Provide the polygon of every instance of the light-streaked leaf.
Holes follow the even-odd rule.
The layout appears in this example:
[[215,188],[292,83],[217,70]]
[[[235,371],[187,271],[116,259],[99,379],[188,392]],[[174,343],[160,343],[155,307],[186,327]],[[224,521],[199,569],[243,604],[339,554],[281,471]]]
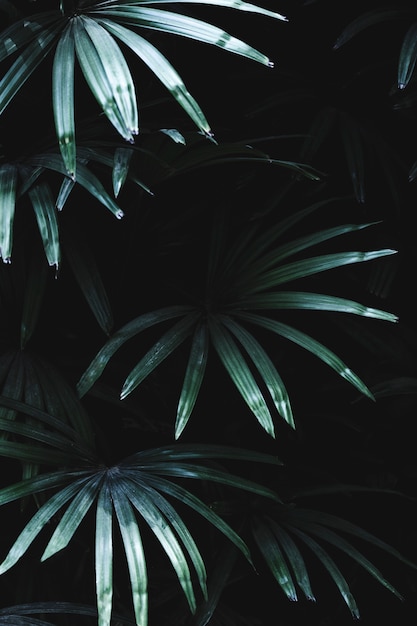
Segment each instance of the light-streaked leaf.
[[[124,215],[121,209],[107,192],[98,178],[86,167],[78,161],[77,168],[77,183],[83,187],[101,203],[113,213],[117,219],[121,219]],[[48,153],[36,155],[28,159],[28,163],[56,171],[66,176],[68,175],[62,159],[58,154]]]
[[142,488],[151,498],[155,504],[162,513],[169,521],[180,542],[185,548],[191,562],[197,575],[198,581],[204,598],[207,599],[207,575],[205,566],[200,552],[188,528],[174,507],[157,490],[151,489],[149,485],[144,481]]
[[187,559],[171,527],[170,522],[156,505],[152,498],[143,492],[139,494],[134,484],[123,479],[123,486],[125,491],[133,505],[144,519],[160,543],[171,563],[175,571],[188,603],[191,612],[194,613],[196,608],[196,600],[193,588],[190,570],[188,564]]
[[73,28],[73,23],[71,19],[60,38],[55,52],[52,71],[52,101],[56,132],[62,157],[67,171],[71,179],[75,179],[76,171],[75,119],[74,110],[74,77],[75,55]]
[[192,312],[179,321],[156,342],[133,369],[129,374],[124,383],[120,395],[121,399],[126,397],[164,360],[189,336],[199,317],[199,313]]
[[351,264],[368,262],[378,258],[398,253],[396,250],[388,249],[364,252],[360,251],[353,251],[322,255],[317,257],[311,257],[283,265],[260,274],[251,282],[247,286],[246,293],[255,293],[275,287],[296,280]]
[[148,594],[147,583],[148,579],[146,563],[142,540],[138,524],[131,505],[123,490],[119,486],[117,481],[111,481],[110,485],[114,507],[122,538],[128,566],[130,578],[134,611],[137,625],[146,625],[148,622]]
[[298,585],[303,592],[307,600],[314,601],[316,600],[313,593],[307,568],[303,557],[298,547],[288,532],[272,518],[268,518],[268,522],[270,526],[285,554],[293,572]]
[[310,352],[325,363],[344,379],[351,384],[367,397],[374,400],[373,394],[361,379],[333,352],[321,343],[304,333],[286,324],[261,316],[242,313],[240,317],[255,324],[259,325],[295,343]]
[[220,28],[201,20],[184,15],[142,5],[137,7],[125,4],[120,7],[116,5],[101,9],[99,15],[108,16],[117,21],[124,22],[129,24],[193,39],[197,41],[217,46],[229,52],[240,55],[270,67],[274,66],[267,56],[239,39],[232,36]]
[[329,543],[344,552],[354,560],[378,581],[383,586],[401,600],[405,599],[401,595],[386,579],[376,566],[372,563],[349,542],[329,529],[317,524],[310,524],[305,525],[304,530],[309,533],[313,534],[323,540]]
[[120,329],[105,343],[82,376],[77,385],[78,394],[82,397],[100,376],[110,359],[119,348],[129,339],[143,331],[157,324],[176,317],[180,317],[192,311],[192,307],[182,306],[173,306],[156,310],[142,315],[128,323]]
[[[149,4],[176,4],[180,5],[187,4],[194,4],[207,5],[234,9],[247,12],[254,13],[285,21],[287,21],[287,18],[281,14],[272,11],[267,9],[242,0],[178,0],[177,2],[174,0],[158,0],[153,2],[149,0]],[[123,0],[123,4],[126,5],[137,4],[137,0]],[[147,3],[147,0],[141,3],[143,4]]]
[[44,247],[45,252],[49,265],[58,269],[60,262],[60,247],[58,225],[54,200],[49,185],[42,182],[34,186],[29,190],[29,194],[35,214]]
[[43,562],[66,547],[94,502],[97,493],[100,486],[101,475],[95,475],[80,486],[77,492],[61,518],[47,545],[41,558]]
[[311,550],[320,561],[329,573],[338,588],[343,599],[349,608],[354,618],[359,619],[360,615],[355,599],[352,594],[347,581],[334,561],[324,549],[314,540],[310,536],[298,529],[292,528],[292,532],[298,536]]
[[414,72],[417,59],[417,23],[413,23],[409,28],[405,36],[402,44],[398,66],[398,76],[397,80],[399,89],[403,89],[406,88]]
[[210,135],[211,129],[201,109],[198,104],[188,91],[180,76],[173,67],[161,53],[151,44],[144,38],[130,30],[108,20],[100,20],[100,23],[111,33],[132,49],[149,67],[161,81],[196,124],[198,128]]
[[297,592],[292,577],[279,543],[276,537],[269,527],[259,518],[253,525],[252,531],[257,545],[274,577],[289,600],[294,601],[298,601]]
[[261,391],[242,354],[236,345],[228,331],[212,317],[209,321],[210,336],[212,340],[214,347],[220,358],[220,359],[242,397],[245,401],[250,409],[266,432],[273,437],[275,436],[273,420],[267,404]]
[[280,309],[284,310],[291,309],[325,311],[331,311],[341,313],[345,313],[392,322],[398,322],[398,317],[394,314],[383,310],[372,308],[355,301],[347,299],[320,293],[279,291],[274,293],[254,294],[233,304],[236,306],[245,309]]
[[112,610],[113,590],[113,548],[112,525],[112,507],[111,496],[109,486],[106,480],[100,488],[97,504],[96,519],[95,548],[95,561],[96,587],[98,614],[98,626],[110,626]]
[[[178,485],[161,477],[147,476],[146,481],[147,484],[187,505],[198,513],[212,525],[225,535],[242,553],[249,562],[252,563],[249,549],[242,539],[215,511],[189,491]],[[132,475],[131,479],[133,482],[137,481],[136,477]],[[138,488],[142,486],[138,481]],[[239,488],[246,487],[239,484]]]
[[[88,478],[83,478],[65,487],[60,491],[52,496],[49,500],[38,509],[20,533],[4,560],[0,565],[0,574],[3,574],[16,564],[18,560],[22,557],[39,534],[50,521],[53,517],[79,490]],[[65,471],[60,474],[54,475],[54,481],[48,479],[47,475],[21,483],[21,485],[32,485],[35,489],[48,482],[51,487],[59,485],[63,483],[68,475]],[[26,495],[30,495],[32,491],[26,491]],[[8,491],[13,491],[9,486]],[[23,496],[17,495],[17,499]],[[3,503],[0,495],[0,503]],[[17,493],[19,485],[17,485]]]
[[186,425],[195,405],[202,383],[204,376],[207,362],[209,345],[207,324],[199,324],[194,333],[188,362],[178,406],[175,427],[175,439],[179,438]]
[[42,29],[38,36],[32,41],[28,45],[22,52],[15,61],[0,81],[0,116],[23,85],[42,61],[47,56],[55,42],[58,31],[58,27],[51,27],[47,29]]
[[227,327],[236,337],[240,342],[254,363],[267,388],[276,407],[278,412],[291,427],[295,429],[295,425],[290,400],[286,388],[275,366],[265,351],[254,336],[229,316],[221,315],[217,315],[219,321]]
[[123,138],[132,143],[134,142],[134,137],[138,132],[138,117],[135,91],[132,77],[125,59],[119,47],[112,36],[96,21],[85,15],[79,15],[73,18],[75,50],[78,60],[87,83],[106,116]]
[[114,153],[114,162],[112,174],[113,190],[115,197],[117,198],[126,180],[127,175],[129,170],[129,167],[133,153],[133,150],[130,148],[121,147],[116,149]]
[[12,252],[13,240],[13,229],[15,210],[17,187],[17,176],[18,172],[17,167],[13,164],[5,163],[0,166],[0,202],[1,206],[0,215],[0,258],[6,263],[10,262]]

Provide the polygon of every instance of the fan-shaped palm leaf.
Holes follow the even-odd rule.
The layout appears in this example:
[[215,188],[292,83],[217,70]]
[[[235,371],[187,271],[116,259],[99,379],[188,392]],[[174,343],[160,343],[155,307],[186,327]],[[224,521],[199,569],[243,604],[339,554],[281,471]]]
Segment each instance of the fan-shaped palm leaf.
[[[398,318],[392,313],[372,308],[351,300],[325,294],[278,290],[283,285],[313,275],[347,265],[369,261],[395,253],[391,249],[366,252],[359,251],[307,257],[285,264],[288,258],[331,239],[369,227],[372,224],[344,225],[317,232],[280,245],[276,241],[290,226],[297,223],[297,217],[292,216],[289,221],[284,220],[257,237],[251,230],[232,246],[216,232],[210,256],[206,299],[207,307],[169,307],[141,315],[114,334],[98,353],[80,379],[77,388],[80,395],[84,395],[101,375],[109,360],[127,340],[156,324],[178,316],[182,318],[143,357],[128,376],[122,388],[122,399],[131,393],[158,364],[167,357],[194,332],[189,359],[178,406],[175,431],[177,439],[186,425],[195,404],[203,380],[210,342],[240,394],[266,432],[274,437],[274,423],[270,405],[293,428],[294,422],[290,399],[276,366],[256,339],[244,326],[249,323],[263,327],[306,349],[325,363],[363,394],[373,399],[373,395],[365,384],[340,357],[315,339],[300,331],[271,317],[252,312],[258,310],[278,311],[291,309],[345,313],[393,322]],[[308,211],[302,210],[298,218],[308,215]],[[323,205],[318,203],[313,210]]]
[[[0,62],[13,54],[19,55],[0,81],[0,115],[10,103],[20,88],[46,56],[55,49],[52,73],[53,106],[56,132],[66,172],[73,179],[76,175],[75,123],[74,116],[74,64],[77,59],[87,83],[108,119],[125,140],[133,142],[138,130],[138,114],[134,83],[126,60],[116,40],[120,40],[153,71],[201,131],[210,134],[210,127],[200,107],[190,94],[176,71],[159,51],[133,29],[153,30],[181,36],[220,47],[228,51],[267,65],[272,65],[265,55],[219,28],[204,21],[172,11],[161,9],[159,5],[176,4],[163,0],[126,2],[115,0],[113,2],[81,4],[70,14],[58,10],[38,14],[18,21],[0,34]],[[196,4],[204,4],[255,13],[275,19],[286,20],[280,14],[243,1],[219,0],[215,1],[197,0]]]
[[[120,528],[130,576],[135,615],[138,625],[147,625],[147,572],[145,552],[141,538],[139,517],[152,530],[172,565],[192,612],[197,608],[193,578],[193,571],[203,596],[207,598],[205,566],[200,551],[182,518],[167,498],[177,500],[192,508],[216,527],[250,560],[248,548],[238,534],[209,507],[185,488],[175,484],[171,478],[193,478],[205,481],[214,481],[276,500],[277,496],[273,491],[256,483],[221,470],[213,469],[201,463],[211,458],[238,459],[275,465],[280,462],[274,457],[244,450],[213,446],[179,446],[174,448],[161,448],[138,453],[116,466],[106,469],[102,468],[60,471],[29,479],[0,490],[0,505],[47,490],[59,488],[57,492],[44,502],[22,530],[0,567],[0,574],[7,571],[17,563],[40,533],[56,514],[66,506],[44,551],[42,560],[47,559],[66,547],[90,509],[96,502],[96,554],[95,558],[97,601],[100,625],[105,626],[110,623],[112,612],[113,577],[112,570],[114,545],[112,528],[114,513]],[[51,447],[60,446],[60,438],[56,437],[47,442]],[[28,434],[21,429],[20,434],[24,436]]]
[[271,572],[284,592],[290,600],[297,600],[297,586],[302,590],[307,599],[315,600],[311,586],[309,570],[303,555],[305,546],[312,551],[328,572],[354,617],[359,618],[359,610],[348,583],[337,563],[322,544],[326,544],[347,555],[398,598],[403,599],[400,594],[375,565],[343,536],[347,534],[378,548],[416,570],[417,565],[406,558],[394,548],[358,526],[344,519],[325,512],[299,508],[274,507],[264,513],[257,512],[251,519],[251,531],[258,547]]

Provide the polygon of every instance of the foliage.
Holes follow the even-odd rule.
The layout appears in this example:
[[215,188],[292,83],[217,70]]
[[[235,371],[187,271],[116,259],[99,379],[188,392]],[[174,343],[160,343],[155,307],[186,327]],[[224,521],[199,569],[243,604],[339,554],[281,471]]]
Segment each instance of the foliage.
[[[2,459],[1,512],[4,520],[0,559],[1,623],[39,625],[78,623],[197,626],[270,623],[270,614],[279,615],[277,624],[340,623],[364,615],[375,622],[378,603],[385,618],[391,603],[412,608],[417,565],[414,450],[411,434],[416,395],[415,360],[416,340],[406,278],[416,260],[411,224],[415,199],[415,68],[417,56],[415,10],[406,5],[356,10],[323,1],[274,4],[236,0],[21,0],[0,0],[0,317],[0,455]],[[390,46],[383,47],[385,29],[398,28]]]

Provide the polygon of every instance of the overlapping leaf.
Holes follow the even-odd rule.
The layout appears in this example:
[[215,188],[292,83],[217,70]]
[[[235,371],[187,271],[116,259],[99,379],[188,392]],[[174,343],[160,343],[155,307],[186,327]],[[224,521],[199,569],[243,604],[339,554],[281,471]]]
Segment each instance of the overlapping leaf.
[[[328,311],[396,322],[397,318],[394,314],[367,306],[351,300],[321,293],[280,290],[282,286],[306,277],[347,265],[369,261],[393,254],[395,250],[385,249],[367,252],[357,251],[309,256],[287,263],[288,258],[334,238],[369,227],[373,224],[348,224],[319,231],[280,245],[276,241],[297,221],[323,204],[317,204],[280,223],[258,236],[251,229],[232,245],[216,229],[208,265],[206,307],[167,307],[140,316],[116,332],[101,349],[82,376],[77,386],[79,394],[84,396],[101,375],[108,362],[125,342],[152,326],[176,317],[181,317],[140,360],[127,377],[120,396],[125,398],[166,358],[192,335],[190,355],[179,400],[175,428],[176,438],[180,436],[192,413],[203,381],[210,343],[242,397],[265,431],[274,437],[274,413],[281,416],[291,427],[295,426],[290,399],[277,367],[257,340],[255,335],[246,328],[247,324],[260,326],[307,350],[331,368],[340,376],[366,396],[375,399],[367,386],[340,357],[317,340],[301,331],[276,319],[276,313],[281,310]],[[257,314],[258,310],[269,311],[269,316]]]
[[350,536],[359,541],[376,547],[416,570],[417,565],[405,557],[393,547],[356,525],[344,519],[325,512],[299,508],[274,508],[264,513],[257,512],[251,519],[251,531],[258,547],[273,576],[289,600],[298,600],[298,591],[300,589],[308,600],[316,600],[312,590],[311,577],[304,554],[310,552],[318,559],[327,571],[353,616],[359,618],[360,612],[347,580],[334,559],[335,549],[348,556],[398,598],[402,599],[401,595],[382,573],[345,535]]
[[[0,34],[0,61],[17,52],[17,57],[0,81],[0,115],[10,103],[18,91],[49,53],[54,53],[52,77],[53,109],[57,138],[67,174],[74,179],[77,174],[74,109],[74,66],[76,58],[87,83],[106,116],[117,131],[126,141],[133,142],[138,130],[138,111],[135,86],[127,61],[116,40],[120,40],[152,70],[201,131],[210,134],[210,127],[199,105],[188,91],[178,73],[160,51],[134,30],[155,30],[188,38],[213,45],[263,64],[272,65],[267,56],[213,24],[177,12],[163,9],[159,5],[176,4],[165,0],[125,2],[117,0],[110,3],[89,3],[87,7],[79,6],[76,11],[66,15],[64,9],[46,12],[18,21]],[[193,4],[203,4],[255,13],[274,19],[286,20],[282,15],[241,0],[198,0]]]
[[[60,514],[41,560],[46,560],[68,545],[92,506],[96,503],[95,562],[98,619],[100,626],[108,626],[112,618],[113,575],[113,520],[119,525],[128,565],[136,623],[140,626],[147,626],[148,600],[146,550],[140,529],[143,523],[153,532],[175,572],[191,612],[195,612],[197,605],[195,578],[203,598],[207,598],[206,569],[201,553],[185,522],[175,508],[175,501],[190,507],[220,531],[250,560],[249,550],[238,534],[206,504],[182,486],[178,485],[172,478],[184,478],[218,482],[274,500],[278,499],[274,492],[263,486],[225,471],[213,469],[203,463],[211,458],[234,459],[277,465],[279,461],[272,456],[244,450],[210,446],[178,446],[174,448],[159,448],[138,453],[114,467],[60,471],[29,479],[0,490],[0,505],[51,489],[58,490],[43,503],[22,530],[0,566],[0,574],[5,573],[17,563],[44,529]],[[47,443],[52,447],[59,447],[60,441],[56,438]]]

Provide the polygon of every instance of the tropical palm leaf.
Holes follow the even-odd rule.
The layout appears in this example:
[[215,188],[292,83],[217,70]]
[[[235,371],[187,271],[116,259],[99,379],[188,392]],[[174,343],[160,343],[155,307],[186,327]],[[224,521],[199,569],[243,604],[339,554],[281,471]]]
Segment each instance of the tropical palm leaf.
[[[176,317],[181,317],[142,358],[126,378],[121,394],[124,399],[166,358],[192,335],[190,354],[178,405],[175,429],[176,439],[182,433],[195,405],[204,378],[210,343],[214,349],[240,394],[264,430],[274,437],[274,421],[270,405],[293,429],[295,425],[289,396],[277,368],[246,324],[255,324],[304,348],[331,368],[340,376],[367,397],[374,399],[372,392],[341,358],[320,342],[294,327],[275,319],[276,312],[288,310],[337,312],[393,322],[399,319],[394,314],[367,306],[358,302],[327,294],[280,290],[281,286],[306,277],[347,265],[375,260],[394,253],[390,248],[367,252],[358,251],[308,256],[299,260],[285,262],[291,257],[339,236],[369,228],[372,224],[347,224],[319,231],[280,245],[276,242],[291,226],[314,210],[318,210],[324,203],[319,203],[278,223],[265,233],[258,235],[251,229],[231,246],[216,225],[208,266],[206,299],[207,307],[167,307],[140,316],[115,333],[98,353],[80,379],[77,386],[79,395],[84,396],[101,375],[108,362],[125,342],[152,326]],[[257,314],[258,310],[271,311],[271,316]]]
[[[54,51],[52,75],[53,109],[57,137],[66,173],[73,179],[76,175],[76,159],[74,106],[74,66],[76,57],[89,87],[109,121],[126,141],[133,142],[138,130],[138,112],[135,88],[128,64],[116,40],[120,40],[125,45],[151,69],[202,132],[210,133],[210,127],[201,109],[189,92],[175,69],[161,53],[134,29],[153,30],[177,35],[213,45],[263,64],[273,66],[264,54],[212,24],[174,11],[164,10],[159,6],[172,3],[165,0],[126,2],[116,0],[112,2],[80,4],[74,12],[65,14],[65,9],[41,13],[18,21],[0,33],[0,62],[13,54],[19,54],[0,81],[0,115],[45,57]],[[215,1],[197,0],[194,4],[210,5],[254,13],[282,21],[286,19],[280,14],[243,1],[219,0]]]
[[[150,450],[138,453],[116,466],[106,469],[102,468],[60,471],[29,479],[0,490],[0,505],[53,488],[59,490],[42,504],[20,533],[0,567],[0,574],[5,573],[17,563],[42,531],[58,513],[63,511],[41,558],[46,560],[67,546],[90,509],[96,502],[95,553],[96,587],[99,624],[105,626],[110,623],[112,612],[113,578],[112,568],[114,547],[112,526],[114,516],[119,525],[129,570],[136,623],[141,626],[146,625],[148,611],[147,568],[145,551],[140,530],[141,524],[145,523],[155,535],[175,571],[191,612],[195,612],[197,604],[193,579],[195,574],[202,596],[207,598],[205,565],[199,549],[185,523],[169,499],[177,500],[199,513],[221,532],[250,560],[249,550],[239,535],[206,504],[183,487],[175,483],[172,478],[192,478],[205,481],[213,481],[275,500],[277,495],[268,488],[225,471],[213,469],[203,463],[213,458],[236,459],[277,465],[279,461],[272,456],[244,450],[210,446],[180,446]],[[60,440],[56,437],[47,442],[52,448],[61,446]],[[24,436],[28,434],[21,429],[20,433]]]
[[[287,508],[280,506],[261,513],[258,506],[257,512],[251,517],[250,528],[258,548],[274,577],[287,597],[293,601],[298,599],[297,588],[301,589],[308,600],[315,600],[311,585],[311,577],[304,556],[305,548],[312,552],[328,572],[355,619],[360,617],[358,606],[347,581],[333,557],[334,548],[348,556],[398,598],[402,599],[401,595],[374,564],[349,541],[345,538],[346,534],[378,548],[416,570],[417,566],[394,548],[358,526],[344,519],[325,512],[293,507]],[[332,547],[332,556],[325,547],[326,544]]]

